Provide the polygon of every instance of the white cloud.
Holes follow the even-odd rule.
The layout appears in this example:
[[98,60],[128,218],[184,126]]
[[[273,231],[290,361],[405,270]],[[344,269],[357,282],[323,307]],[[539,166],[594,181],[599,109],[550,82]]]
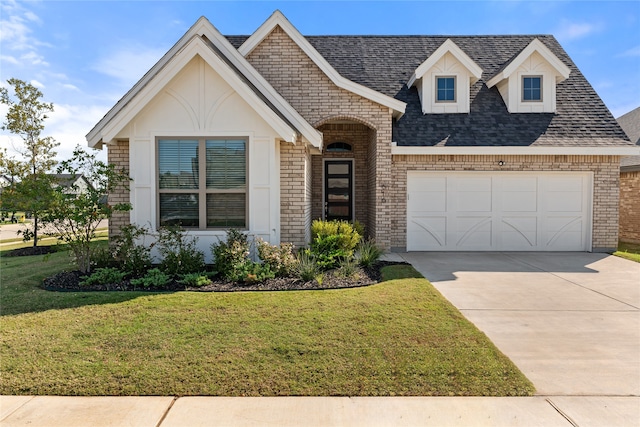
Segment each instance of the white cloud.
[[640,57],[640,45],[639,45],[620,53],[622,54],[617,55],[617,57]]
[[[70,158],[76,145],[88,150],[85,136],[91,129],[104,115],[108,110],[109,106],[54,104],[54,111],[48,114],[48,118],[45,122],[45,128],[41,135],[53,137],[60,145],[55,149],[58,161]],[[0,148],[7,148],[10,155],[20,157],[15,149],[19,149],[23,145],[20,138],[5,131],[0,131]],[[0,116],[4,118],[7,110],[5,105],[0,104]],[[98,156],[100,160],[106,161],[106,150],[102,150]]]
[[19,65],[20,63],[15,57],[7,55],[0,55],[0,61],[2,61],[10,63],[14,65]]
[[48,62],[43,59],[45,58],[34,51],[31,51],[21,56],[20,59],[24,62],[29,62],[31,66],[32,65],[37,65],[48,66],[49,64]]
[[118,79],[124,85],[131,86],[141,78],[162,56],[165,52],[165,49],[159,49],[147,48],[139,46],[128,46],[128,47],[115,51],[97,61],[91,68],[96,71]]
[[76,91],[80,91],[78,87],[77,87],[72,84],[62,84],[62,87],[66,89]]
[[563,19],[559,27],[554,33],[559,40],[574,40],[583,38],[598,32],[602,29],[602,25],[598,23],[574,23]]
[[45,88],[45,85],[42,83],[36,80],[31,80],[31,85],[35,86],[37,88],[41,89]]

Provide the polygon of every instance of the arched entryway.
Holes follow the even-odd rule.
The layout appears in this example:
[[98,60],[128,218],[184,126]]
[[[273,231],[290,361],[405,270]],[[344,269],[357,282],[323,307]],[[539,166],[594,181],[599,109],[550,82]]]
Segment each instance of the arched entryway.
[[312,219],[341,219],[349,221],[356,220],[365,226],[365,230],[374,230],[375,222],[375,212],[371,210],[375,203],[375,160],[376,132],[373,127],[358,119],[342,117],[333,117],[316,125],[317,129],[323,133],[323,151],[313,156],[312,161]]

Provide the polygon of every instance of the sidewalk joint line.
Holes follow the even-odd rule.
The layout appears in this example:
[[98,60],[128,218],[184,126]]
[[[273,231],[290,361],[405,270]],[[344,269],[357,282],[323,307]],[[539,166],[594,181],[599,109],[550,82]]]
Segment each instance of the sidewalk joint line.
[[174,396],[173,399],[169,405],[159,421],[156,425],[156,427],[160,427],[168,415],[168,414],[179,397],[178,396]]
[[547,398],[545,400],[563,417],[573,426],[575,427],[579,427],[579,425],[568,415],[559,408],[551,399]]

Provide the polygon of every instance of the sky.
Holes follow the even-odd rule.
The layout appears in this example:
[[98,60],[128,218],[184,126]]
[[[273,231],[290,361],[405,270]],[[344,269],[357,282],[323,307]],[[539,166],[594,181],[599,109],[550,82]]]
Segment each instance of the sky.
[[[476,35],[499,34],[551,34],[556,37],[616,118],[640,106],[640,1],[392,1],[58,1],[48,0],[32,1],[0,0],[0,86],[8,87],[6,81],[13,77],[30,82],[44,93],[43,100],[54,104],[55,110],[46,121],[43,136],[53,136],[61,145],[57,148],[59,160],[68,158],[76,145],[86,146],[85,136],[109,110],[178,40],[200,16],[205,16],[224,35],[250,35],[278,8],[303,35]],[[6,147],[11,155],[21,140],[0,129],[0,147]],[[0,117],[4,123],[7,107],[0,105]],[[99,158],[106,159],[104,151]]]

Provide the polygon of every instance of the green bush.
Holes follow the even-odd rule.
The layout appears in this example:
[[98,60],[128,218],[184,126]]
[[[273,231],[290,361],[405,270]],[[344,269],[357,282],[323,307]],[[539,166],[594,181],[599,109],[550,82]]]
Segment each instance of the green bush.
[[355,258],[359,265],[363,267],[371,267],[378,261],[380,257],[384,252],[384,250],[376,244],[374,240],[370,239],[361,242],[358,246],[355,254]]
[[126,273],[121,271],[116,268],[108,268],[99,268],[94,271],[90,276],[84,276],[83,281],[79,283],[84,286],[101,285],[114,284],[118,284],[122,282],[126,275]]
[[360,273],[357,262],[352,259],[345,259],[340,261],[339,267],[335,271],[335,275],[347,279],[359,279]]
[[302,280],[306,281],[310,281],[315,279],[321,272],[320,268],[314,257],[307,251],[300,251],[297,258],[297,262],[295,268],[295,272]]
[[211,248],[214,259],[214,266],[221,276],[227,280],[234,281],[240,281],[246,273],[250,259],[249,260],[250,247],[247,235],[240,231],[235,229],[229,229],[227,232],[227,240],[212,244]]
[[131,284],[136,287],[141,286],[144,288],[160,288],[168,284],[171,278],[164,272],[157,268],[155,268],[150,270],[143,276],[139,278],[131,280]]
[[206,286],[212,284],[211,279],[207,275],[200,273],[188,273],[190,274],[183,275],[179,282],[187,287],[201,287]]
[[239,273],[238,281],[242,282],[249,283],[261,282],[275,277],[276,275],[270,268],[268,264],[263,264],[250,261],[246,265],[242,272]]
[[356,230],[353,224],[346,221],[330,221],[314,220],[311,228],[312,236],[312,241],[310,247],[310,252],[316,260],[321,269],[330,269],[335,267],[341,260],[351,258],[353,254],[354,249],[361,239],[361,235]]
[[258,237],[257,244],[258,254],[263,263],[269,266],[269,268],[276,276],[283,277],[290,276],[292,273],[296,265],[296,258],[293,252],[293,244],[289,243],[282,243],[278,246],[272,245],[259,238]]
[[132,224],[121,227],[120,234],[114,237],[111,249],[113,259],[120,269],[135,277],[140,277],[152,266],[151,248],[137,243],[138,240],[148,234],[148,230],[144,227],[139,227]]
[[203,271],[205,266],[203,253],[196,248],[197,237],[188,237],[185,231],[178,227],[172,226],[170,227],[164,227],[159,230],[157,245],[162,258],[160,269],[167,274],[174,277],[181,275]]

